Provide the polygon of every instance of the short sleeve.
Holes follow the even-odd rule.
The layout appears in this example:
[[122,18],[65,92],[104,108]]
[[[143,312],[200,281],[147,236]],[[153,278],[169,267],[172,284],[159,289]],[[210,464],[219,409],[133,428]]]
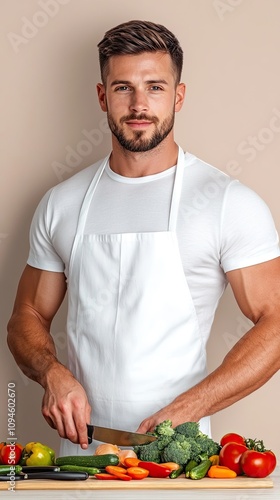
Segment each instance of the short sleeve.
[[34,214],[30,229],[30,248],[27,263],[31,266],[39,269],[56,272],[63,272],[65,267],[64,263],[55,250],[52,243],[49,218],[49,207],[52,191],[50,189],[45,195],[40,202]]
[[225,272],[240,268],[258,264],[275,258],[280,255],[279,246],[279,239],[271,213],[266,203],[252,190],[235,179],[229,185],[226,192],[221,217],[221,241],[220,245],[221,251],[221,266]]

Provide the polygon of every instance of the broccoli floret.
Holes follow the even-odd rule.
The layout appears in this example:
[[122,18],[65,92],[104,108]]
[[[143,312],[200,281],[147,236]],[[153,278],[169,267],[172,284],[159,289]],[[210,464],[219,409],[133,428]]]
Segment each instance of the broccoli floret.
[[161,457],[162,462],[175,462],[183,466],[190,460],[191,454],[191,445],[186,437],[182,434],[176,433],[173,438],[165,448],[163,449]]
[[174,431],[184,435],[187,437],[196,438],[200,433],[199,427],[199,423],[197,422],[187,422],[180,424],[176,427],[175,427]]
[[172,439],[172,436],[163,435],[159,437],[156,442],[158,447],[159,451],[162,451],[169,443]]
[[200,433],[200,435],[196,438],[196,442],[200,448],[201,449],[201,453],[199,454],[207,454],[209,458],[210,456],[219,454],[221,448],[219,444],[213,440],[208,436],[204,434]]
[[191,437],[187,438],[187,439],[191,447],[191,454],[190,459],[195,461],[200,462],[201,459],[200,458],[202,453],[201,448],[195,439]]
[[158,463],[160,463],[161,459],[161,452],[158,447],[158,440],[156,440],[152,442],[147,444],[135,446],[134,449],[135,453],[136,453],[138,458],[143,461],[150,461]]
[[170,420],[164,420],[164,421],[157,425],[154,430],[154,434],[157,436],[173,436],[174,432],[174,430],[172,427],[172,421]]

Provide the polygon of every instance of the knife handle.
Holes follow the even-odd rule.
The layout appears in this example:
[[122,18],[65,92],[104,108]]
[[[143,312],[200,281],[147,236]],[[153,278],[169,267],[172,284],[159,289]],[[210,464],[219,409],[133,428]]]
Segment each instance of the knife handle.
[[87,428],[88,440],[88,444],[91,444],[92,443],[92,439],[94,428],[94,426],[90,424],[87,424]]
[[42,479],[63,480],[84,480],[88,479],[89,475],[87,472],[83,472],[63,471],[59,471],[55,472],[37,472],[29,473],[25,474],[24,480],[25,479]]
[[59,466],[22,466],[22,472],[25,473],[44,472],[53,472],[58,471],[60,470]]

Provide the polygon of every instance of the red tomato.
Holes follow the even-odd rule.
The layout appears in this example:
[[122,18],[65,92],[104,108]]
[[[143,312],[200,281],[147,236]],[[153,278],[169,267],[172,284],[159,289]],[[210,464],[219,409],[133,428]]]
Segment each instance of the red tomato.
[[273,472],[276,466],[276,457],[272,451],[266,451],[262,452],[253,450],[247,450],[242,454],[240,462],[242,470],[248,477],[261,478],[267,477],[269,475]]
[[230,442],[225,444],[220,451],[219,457],[219,461],[220,465],[225,466],[232,470],[236,472],[237,475],[242,475],[243,473],[240,463],[241,455],[249,449],[243,444]]
[[233,442],[246,445],[244,437],[238,434],[234,433],[228,433],[222,437],[220,441],[220,445],[223,447],[226,444],[230,442]]
[[22,450],[22,449],[21,445],[15,444],[16,445],[10,444],[5,444],[1,449],[0,455],[2,464],[7,465],[14,465],[18,464],[21,458]]

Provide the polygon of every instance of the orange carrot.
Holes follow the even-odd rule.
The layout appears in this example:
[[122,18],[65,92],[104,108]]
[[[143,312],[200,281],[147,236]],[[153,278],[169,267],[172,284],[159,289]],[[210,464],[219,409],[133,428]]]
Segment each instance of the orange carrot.
[[127,470],[127,474],[133,479],[137,479],[137,480],[146,478],[149,474],[149,471],[143,468],[135,466],[136,467],[129,467]]
[[138,458],[130,457],[128,457],[124,459],[124,465],[127,467],[135,467],[135,466],[137,467],[140,461]]

